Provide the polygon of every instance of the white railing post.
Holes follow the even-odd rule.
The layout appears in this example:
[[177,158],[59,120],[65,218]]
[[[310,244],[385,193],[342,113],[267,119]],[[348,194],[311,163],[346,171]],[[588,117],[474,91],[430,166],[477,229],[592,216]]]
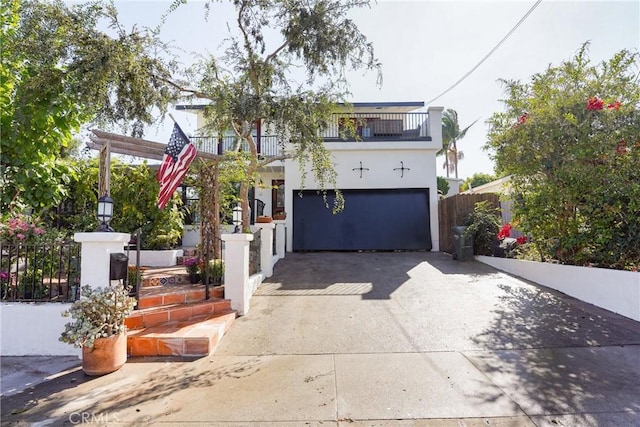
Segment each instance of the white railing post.
[[275,247],[276,251],[276,255],[279,259],[283,259],[285,256],[285,240],[286,232],[285,234],[286,224],[286,220],[275,220],[272,222],[276,225],[275,232],[275,237],[276,243]]
[[74,241],[81,243],[80,285],[83,286],[88,284],[93,288],[106,286],[110,285],[110,253],[124,253],[124,245],[130,241],[130,233],[104,232],[84,232],[84,233],[74,233]]
[[275,225],[272,221],[271,223],[256,223],[255,226],[261,230],[260,245],[260,264],[263,275],[267,278],[272,276],[273,272],[273,263],[272,259],[273,255],[273,237]]
[[225,244],[224,253],[224,258],[225,270],[224,274],[225,282],[225,297],[231,301],[231,308],[238,311],[238,315],[244,315],[248,313],[250,306],[251,291],[249,288],[249,249],[250,243],[253,239],[253,235],[245,233],[238,233],[234,234],[222,234],[221,237]]

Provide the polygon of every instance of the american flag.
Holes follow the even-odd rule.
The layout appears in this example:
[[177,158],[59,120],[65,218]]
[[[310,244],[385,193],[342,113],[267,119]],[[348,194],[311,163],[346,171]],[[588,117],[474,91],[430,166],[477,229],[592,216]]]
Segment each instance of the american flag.
[[180,184],[190,165],[197,154],[196,148],[189,140],[180,128],[175,122],[171,137],[164,154],[162,163],[158,171],[157,177],[160,184],[160,189],[158,197],[157,206],[161,209],[163,209],[172,195]]

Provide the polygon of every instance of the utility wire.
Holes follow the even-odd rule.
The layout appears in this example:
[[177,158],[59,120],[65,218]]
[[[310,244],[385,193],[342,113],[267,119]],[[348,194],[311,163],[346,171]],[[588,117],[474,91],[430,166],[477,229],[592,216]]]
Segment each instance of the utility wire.
[[515,31],[526,19],[537,7],[543,0],[537,0],[536,2],[528,11],[518,22],[505,36],[499,43],[495,45],[491,51],[485,56],[469,71],[465,74],[456,82],[450,87],[434,98],[427,102],[427,106],[453,89],[470,75],[498,49]]

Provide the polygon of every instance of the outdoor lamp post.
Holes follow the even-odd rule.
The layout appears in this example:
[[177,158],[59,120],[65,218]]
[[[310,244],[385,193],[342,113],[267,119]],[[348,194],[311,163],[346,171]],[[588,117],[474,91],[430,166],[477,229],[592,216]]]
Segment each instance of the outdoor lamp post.
[[106,195],[99,198],[98,201],[97,217],[101,224],[96,231],[101,232],[110,232],[114,231],[108,224],[113,216],[113,207],[114,201],[107,195]]
[[242,223],[242,209],[241,207],[238,203],[233,209],[233,223],[235,226],[234,233],[240,233],[240,227]]

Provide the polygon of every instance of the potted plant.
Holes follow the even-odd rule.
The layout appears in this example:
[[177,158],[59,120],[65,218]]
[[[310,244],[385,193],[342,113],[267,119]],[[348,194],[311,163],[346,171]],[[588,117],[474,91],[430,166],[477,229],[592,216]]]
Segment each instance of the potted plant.
[[189,275],[190,283],[195,284],[200,282],[199,266],[199,262],[198,258],[191,257],[184,260],[183,264],[186,268],[187,272]]
[[84,372],[89,375],[102,375],[116,371],[123,366],[127,358],[127,344],[125,319],[134,309],[136,302],[135,298],[129,296],[129,290],[122,284],[93,289],[88,285],[81,287],[81,299],[74,302],[68,310],[62,313],[63,317],[70,317],[74,320],[66,324],[59,340],[75,346],[82,349],[82,367]]

